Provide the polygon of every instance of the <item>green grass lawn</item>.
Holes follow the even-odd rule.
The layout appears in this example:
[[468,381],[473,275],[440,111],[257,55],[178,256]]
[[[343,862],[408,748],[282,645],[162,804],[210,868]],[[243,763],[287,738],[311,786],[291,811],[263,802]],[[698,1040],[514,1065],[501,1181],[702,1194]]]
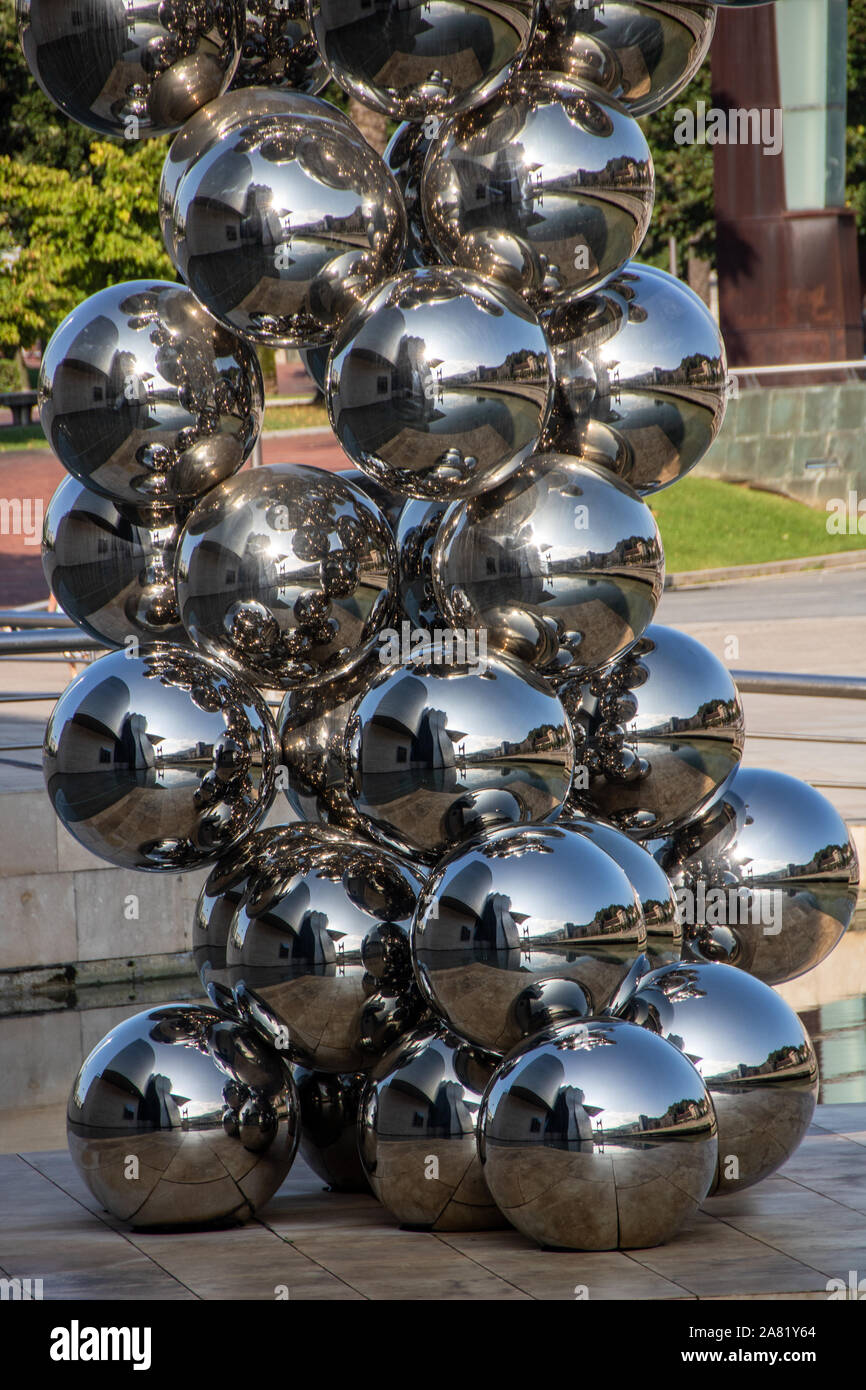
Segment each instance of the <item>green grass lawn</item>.
[[266,412],[264,426],[265,430],[279,430],[306,429],[316,427],[330,427],[327,410],[323,402],[313,405],[303,404],[281,407],[266,407]]
[[668,573],[772,561],[858,549],[866,550],[866,535],[834,535],[826,532],[828,513],[781,496],[715,480],[689,477],[648,499],[658,523],[666,553],[666,565]]
[[48,444],[40,425],[36,423],[28,426],[6,426],[0,427],[0,453],[24,449],[37,448],[48,448]]

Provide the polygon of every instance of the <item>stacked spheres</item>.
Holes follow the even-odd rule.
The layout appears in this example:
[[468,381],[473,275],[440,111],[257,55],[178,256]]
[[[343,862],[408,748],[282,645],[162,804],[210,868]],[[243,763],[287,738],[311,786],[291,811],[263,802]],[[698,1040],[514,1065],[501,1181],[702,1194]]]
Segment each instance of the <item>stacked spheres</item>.
[[[665,579],[663,543],[649,502],[699,464],[721,428],[728,393],[725,351],[713,314],[686,284],[639,259],[656,197],[652,155],[638,120],[676,97],[700,68],[714,30],[715,6],[650,0],[338,5],[321,0],[148,4],[114,0],[18,0],[20,38],[35,80],[68,118],[124,141],[172,135],[154,205],[176,279],[111,284],[75,307],[45,349],[38,391],[42,427],[68,474],[46,513],[43,569],[57,604],[104,648],[59,698],[44,739],[45,784],[57,816],[82,847],[123,870],[202,876],[191,944],[206,1000],[153,1006],[119,1023],[82,1063],[68,1102],[69,1149],[98,1202],[134,1227],[200,1226],[248,1219],[279,1189],[297,1151],[334,1190],[370,1194],[408,1228],[463,1232],[510,1224],[546,1248],[607,1250],[668,1241],[710,1196],[758,1183],[787,1160],[809,1126],[819,1084],[815,1051],[802,1023],[772,987],[812,968],[836,946],[852,917],[859,867],[846,826],[820,793],[791,777],[743,765],[744,714],[734,680],[713,650],[656,620]],[[297,350],[324,398],[346,467],[331,473],[292,458],[255,467],[264,411],[262,351]],[[323,91],[330,84],[398,126],[383,157]]]

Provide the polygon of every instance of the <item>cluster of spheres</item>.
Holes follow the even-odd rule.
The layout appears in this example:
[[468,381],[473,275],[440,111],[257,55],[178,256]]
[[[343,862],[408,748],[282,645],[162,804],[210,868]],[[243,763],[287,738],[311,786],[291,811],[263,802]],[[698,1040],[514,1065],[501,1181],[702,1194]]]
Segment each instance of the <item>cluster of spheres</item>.
[[[655,622],[664,582],[663,547],[648,499],[698,465],[722,425],[727,365],[716,321],[686,284],[637,258],[654,208],[653,160],[637,119],[675,98],[700,66],[714,30],[714,5],[663,0],[335,3],[331,0],[142,4],[119,0],[19,0],[20,38],[37,82],[70,118],[125,139],[173,133],[155,200],[177,281],[115,284],[82,303],[57,329],[44,355],[39,392],[42,427],[69,474],[47,510],[43,551],[46,579],[61,608],[108,648],[61,695],[45,734],[44,779],[56,814],[81,845],[111,864],[148,872],[203,871],[192,942],[207,1002],[154,1007],[115,1028],[82,1064],[69,1101],[70,1150],[100,1203],[137,1227],[244,1220],[275,1194],[298,1151],[332,1189],[373,1193],[403,1226],[456,1231],[512,1225],[545,1247],[608,1250],[667,1241],[715,1191],[740,1191],[778,1169],[806,1133],[819,1085],[815,1052],[800,1020],[772,987],[810,969],[835,947],[852,916],[859,869],[845,824],[817,790],[774,772],[743,766],[744,710],[728,669],[699,641]],[[291,461],[246,469],[263,424],[259,346],[296,348],[322,391],[347,466],[331,473]],[[330,81],[397,125],[383,157],[321,92]]]

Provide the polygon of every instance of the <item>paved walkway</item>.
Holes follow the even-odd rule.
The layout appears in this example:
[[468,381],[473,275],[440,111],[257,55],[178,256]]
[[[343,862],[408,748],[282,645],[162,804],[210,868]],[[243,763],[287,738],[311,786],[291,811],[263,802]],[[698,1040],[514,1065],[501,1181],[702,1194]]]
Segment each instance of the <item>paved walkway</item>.
[[0,1157],[0,1270],[9,1277],[42,1278],[45,1299],[274,1300],[276,1286],[286,1285],[291,1300],[574,1300],[576,1285],[586,1286],[590,1300],[777,1299],[826,1299],[828,1279],[849,1280],[849,1271],[866,1268],[866,1105],[818,1107],[814,1126],[782,1173],[741,1194],[716,1198],[668,1245],[646,1250],[587,1254],[544,1252],[514,1230],[438,1235],[402,1231],[372,1197],[331,1194],[300,1160],[259,1219],[241,1228],[217,1232],[146,1234],[132,1232],[105,1213],[80,1180],[66,1152],[28,1152]]

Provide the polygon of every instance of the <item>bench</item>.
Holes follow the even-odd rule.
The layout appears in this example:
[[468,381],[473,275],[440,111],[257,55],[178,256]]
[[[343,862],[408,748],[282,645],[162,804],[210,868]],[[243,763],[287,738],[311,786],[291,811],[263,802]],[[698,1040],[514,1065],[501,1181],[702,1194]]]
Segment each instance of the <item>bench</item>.
[[24,426],[32,423],[32,410],[37,404],[38,399],[37,392],[32,390],[0,393],[0,406],[9,408],[12,413],[12,426]]

